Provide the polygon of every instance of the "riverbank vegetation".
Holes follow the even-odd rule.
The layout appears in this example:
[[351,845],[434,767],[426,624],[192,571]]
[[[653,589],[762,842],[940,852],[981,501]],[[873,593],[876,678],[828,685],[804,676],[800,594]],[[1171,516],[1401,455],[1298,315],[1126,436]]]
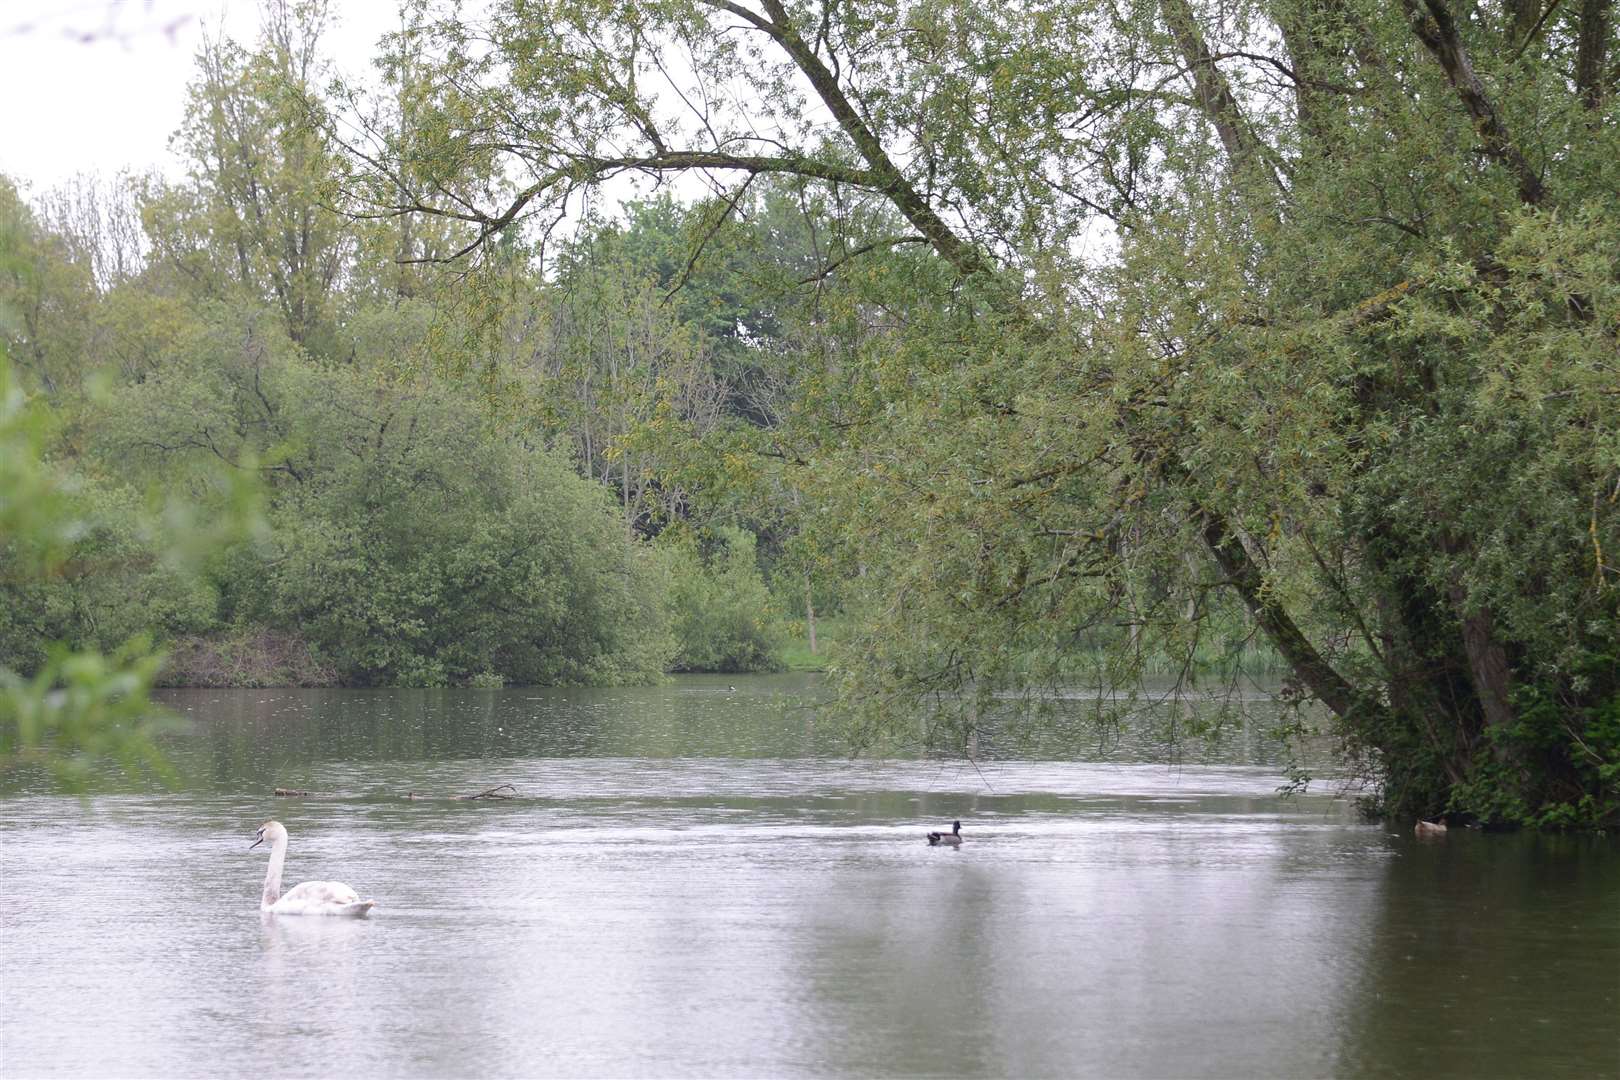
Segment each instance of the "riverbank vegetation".
[[[12,585],[0,637],[8,665],[38,665],[46,640],[109,647],[138,628],[171,643],[179,677],[421,684],[627,680],[671,670],[761,670],[784,662],[783,618],[840,615],[839,699],[863,739],[927,730],[935,744],[967,750],[985,719],[1019,705],[1038,720],[1076,680],[1113,686],[1275,663],[1305,718],[1318,708],[1383,812],[1558,826],[1602,826],[1620,819],[1620,91],[1613,5],[1295,0],[1233,10],[1164,0],[1003,7],[690,1],[654,6],[495,0],[481,29],[410,3],[368,89],[333,80],[320,51],[323,4],[272,4],[263,41],[205,48],[177,147],[191,168],[184,182],[139,177],[25,198],[0,190],[8,344],[24,385],[61,419],[51,458],[78,479],[84,551],[48,582]],[[180,489],[209,505],[202,465],[251,472],[264,487],[266,530],[179,577],[118,522],[153,489]]]

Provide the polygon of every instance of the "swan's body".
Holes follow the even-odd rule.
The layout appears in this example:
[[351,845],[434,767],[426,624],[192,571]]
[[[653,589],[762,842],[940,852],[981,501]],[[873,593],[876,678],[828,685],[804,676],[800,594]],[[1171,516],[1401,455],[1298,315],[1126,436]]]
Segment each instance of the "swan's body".
[[1416,823],[1414,831],[1417,837],[1438,837],[1447,834],[1447,826],[1443,820],[1432,822],[1420,819]]
[[271,845],[271,854],[264,882],[261,900],[261,911],[275,914],[365,916],[376,903],[374,899],[362,900],[349,885],[333,881],[311,881],[302,883],[282,894],[280,887],[288,839],[287,831],[278,821],[267,821],[258,831],[253,847],[268,840]]
[[927,839],[930,846],[946,846],[957,847],[962,844],[962,838],[960,834],[961,824],[959,820],[953,822],[952,832],[927,832]]

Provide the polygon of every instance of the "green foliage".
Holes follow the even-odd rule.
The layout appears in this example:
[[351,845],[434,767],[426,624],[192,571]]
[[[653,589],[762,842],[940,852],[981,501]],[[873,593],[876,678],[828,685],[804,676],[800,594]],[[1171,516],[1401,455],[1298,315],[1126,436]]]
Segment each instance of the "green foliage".
[[[634,4],[494,0],[476,42],[453,9],[435,22],[418,6],[385,51],[381,97],[343,91],[344,124],[318,90],[320,5],[274,3],[259,45],[209,44],[178,145],[194,167],[188,183],[140,189],[152,263],[114,281],[7,191],[0,192],[0,288],[26,379],[64,409],[53,447],[82,477],[74,533],[37,525],[5,555],[23,568],[83,551],[95,574],[24,582],[0,635],[43,665],[42,631],[98,642],[148,620],[185,642],[196,671],[426,684],[647,677],[659,670],[770,667],[783,649],[774,609],[842,611],[840,694],[862,737],[911,737],[918,707],[934,742],[966,749],[985,717],[1041,713],[1073,682],[1132,692],[1146,674],[1234,680],[1257,661],[1286,667],[1291,698],[1322,703],[1351,765],[1377,782],[1382,808],[1558,827],[1612,818],[1616,552],[1620,544],[1620,428],[1614,421],[1620,258],[1617,28],[1600,3],[1552,11],[1534,28],[1449,1],[1215,8],[1172,0],[995,7]],[[229,506],[217,467],[266,482],[272,535],[217,552],[200,587],[164,574],[131,492],[155,486]],[[588,187],[631,172],[662,176],[697,168],[716,188],[693,207],[664,197],[596,214],[537,271],[522,222],[576,214]],[[483,239],[451,294],[409,259],[446,257]],[[363,222],[324,213],[341,196],[379,212]],[[123,381],[113,405],[87,391],[109,376]]]
[[577,258],[556,285],[535,295],[522,345],[534,358],[525,374],[531,412],[544,428],[569,440],[583,474],[616,489],[626,526],[650,533],[685,510],[686,496],[667,466],[683,436],[700,435],[715,425],[724,393],[710,366],[706,340],[663,302],[663,294],[633,261],[619,261],[597,253]]
[[109,763],[132,775],[149,774],[164,778],[170,772],[153,739],[173,723],[168,714],[152,705],[147,696],[164,659],[139,638],[110,653],[54,647],[30,679],[0,665],[0,777],[14,770],[44,769],[63,790],[82,791],[94,781],[98,767]]
[[77,513],[82,504],[61,471],[44,462],[42,452],[53,421],[41,398],[27,396],[16,383],[4,348],[0,346],[0,777],[18,770],[43,769],[64,789],[80,790],[89,784],[98,766],[110,762],[129,772],[166,773],[152,740],[166,721],[146,698],[163,658],[143,638],[133,637],[110,652],[23,640],[19,651],[19,626],[51,591],[51,582],[70,572],[70,560],[82,539],[97,531]]
[[0,176],[0,339],[5,342],[14,371],[28,388],[58,398],[72,398],[84,392],[83,382],[90,368],[88,352],[94,336],[89,312],[95,296],[88,268],[71,260],[65,241],[46,230],[10,180]]
[[781,620],[755,560],[755,536],[740,528],[717,526],[703,545],[690,536],[670,536],[660,543],[671,576],[669,598],[671,625],[678,648],[672,665],[675,670],[737,673],[781,670],[785,635]]
[[1620,826],[1620,666],[1614,656],[1583,656],[1577,661],[1571,682],[1597,703],[1586,707],[1568,692],[1548,689],[1560,685],[1552,680],[1525,687],[1517,695],[1518,710],[1513,725],[1493,733],[1489,745],[1477,754],[1467,778],[1452,789],[1447,809],[1488,822],[1552,829],[1599,829]]
[[212,299],[252,300],[270,306],[288,338],[317,355],[334,356],[333,296],[340,271],[354,241],[351,223],[325,209],[336,201],[341,171],[320,121],[318,90],[326,70],[319,48],[326,21],[325,4],[282,2],[265,5],[261,38],[253,49],[226,38],[206,41],[198,56],[184,121],[173,142],[192,168],[189,181],[180,185],[154,184],[144,198],[143,217],[153,248],[153,262]]
[[[646,556],[626,537],[601,489],[580,479],[556,456],[489,429],[475,404],[428,382],[399,385],[350,369],[320,370],[269,353],[247,376],[229,364],[172,369],[133,389],[107,417],[105,451],[127,462],[169,471],[205,454],[260,454],[275,487],[270,510],[271,534],[260,550],[217,561],[211,570],[239,634],[252,625],[296,636],[346,685],[452,685],[489,672],[519,684],[645,680],[661,672],[659,620],[648,620]],[[247,433],[227,442],[212,431]]]
[[0,574],[17,584],[8,590],[8,610],[0,616],[0,653],[21,669],[32,671],[44,662],[47,642],[67,641],[79,648],[106,652],[142,635],[162,640],[212,629],[216,602],[212,589],[194,573],[196,568],[169,547],[171,533],[156,525],[143,503],[128,489],[111,488],[81,477],[61,508],[77,526],[73,541],[46,573],[29,578],[26,559],[10,558],[0,551]]

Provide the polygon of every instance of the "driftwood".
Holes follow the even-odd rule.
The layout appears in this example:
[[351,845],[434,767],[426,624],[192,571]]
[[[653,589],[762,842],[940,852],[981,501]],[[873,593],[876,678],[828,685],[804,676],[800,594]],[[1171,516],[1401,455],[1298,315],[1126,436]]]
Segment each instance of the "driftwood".
[[509,783],[505,783],[474,794],[462,795],[438,796],[425,795],[409,792],[403,797],[407,800],[413,801],[437,798],[444,798],[457,801],[463,801],[485,799],[510,799],[516,797],[518,793],[515,787]]
[[[409,792],[402,796],[405,800],[414,801],[437,799],[464,801],[486,799],[503,800],[517,798],[518,792],[511,783],[504,783],[473,794],[440,796]],[[276,787],[272,790],[275,797],[334,798],[341,796],[328,796],[305,790]]]

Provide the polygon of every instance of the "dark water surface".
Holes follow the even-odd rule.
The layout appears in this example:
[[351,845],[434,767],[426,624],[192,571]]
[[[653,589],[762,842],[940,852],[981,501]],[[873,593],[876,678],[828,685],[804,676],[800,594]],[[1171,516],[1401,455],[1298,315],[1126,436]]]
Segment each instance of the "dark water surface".
[[[194,723],[170,748],[186,777],[179,792],[69,798],[14,790],[0,798],[0,1076],[1050,1076],[1055,1077],[1620,1076],[1620,845],[1606,840],[1454,832],[1438,843],[1364,823],[1329,794],[1282,800],[1276,753],[1251,736],[1164,762],[1146,748],[1114,743],[1095,761],[995,758],[975,768],[937,760],[848,760],[811,709],[778,707],[804,679],[684,679],[666,687],[591,691],[195,691],[169,697]],[[246,848],[258,823],[274,815],[291,833],[286,882],[335,877],[381,902],[371,920],[261,917],[256,906],[266,858]],[[959,817],[967,840],[960,852],[927,848],[921,834]],[[519,799],[453,801],[507,783]],[[276,785],[328,797],[274,799]]]

